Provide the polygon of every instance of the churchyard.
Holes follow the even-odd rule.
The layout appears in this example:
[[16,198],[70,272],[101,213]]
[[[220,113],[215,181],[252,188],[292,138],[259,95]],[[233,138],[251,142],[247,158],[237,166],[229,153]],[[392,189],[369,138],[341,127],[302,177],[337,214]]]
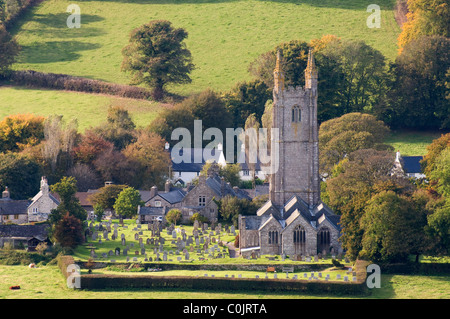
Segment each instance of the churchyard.
[[86,235],[86,243],[78,247],[75,251],[74,257],[85,261],[91,258],[95,261],[108,262],[156,262],[160,261],[169,262],[184,262],[205,261],[213,259],[229,259],[229,251],[223,244],[234,241],[237,231],[232,227],[218,225],[213,231],[208,226],[188,226],[184,225],[163,227],[159,223],[151,224],[144,224],[136,223],[136,220],[124,220],[122,224],[117,220],[100,222],[90,222]]
[[[233,247],[229,249],[228,245],[232,245],[238,232],[234,226],[218,224],[197,223],[193,225],[163,226],[157,222],[153,224],[141,224],[132,218],[124,221],[114,220],[99,222],[89,222],[86,234],[86,243],[77,247],[73,255],[75,262],[81,266],[81,275],[93,274],[98,275],[159,276],[171,277],[184,276],[192,277],[242,279],[246,278],[261,279],[284,279],[326,281],[357,282],[356,273],[347,259],[343,260],[341,256],[323,256],[319,254],[315,256],[286,256],[282,255],[270,256],[260,256],[253,254],[246,258],[237,255]],[[331,258],[340,260],[343,267],[339,268],[333,267]]]

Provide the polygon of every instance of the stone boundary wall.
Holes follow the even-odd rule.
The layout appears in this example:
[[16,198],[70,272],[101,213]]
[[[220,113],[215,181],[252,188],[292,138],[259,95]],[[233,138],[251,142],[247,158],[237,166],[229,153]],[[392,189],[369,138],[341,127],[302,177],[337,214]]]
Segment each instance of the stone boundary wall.
[[[317,294],[356,295],[364,295],[369,293],[366,283],[366,267],[368,263],[356,261],[355,268],[357,280],[353,282],[294,279],[237,278],[178,276],[162,276],[140,275],[136,276],[128,275],[100,275],[93,274],[80,276],[81,289],[147,289],[176,288],[199,290],[220,290],[225,291],[229,290],[254,291],[304,292]],[[265,270],[269,265],[191,265],[176,265],[183,269],[192,268],[196,266],[202,267],[207,266],[216,266],[217,269],[209,267],[212,270],[222,270],[228,266],[229,270],[237,270],[233,268],[239,266],[239,270]],[[60,256],[58,259],[58,264],[64,276],[68,278],[67,266],[77,262],[70,256]],[[105,267],[107,263],[97,263],[96,267],[101,268]],[[284,263],[284,265],[275,265],[280,268],[292,266]],[[311,264],[309,269],[312,270],[314,266],[324,266],[319,264]],[[148,264],[153,266],[155,265],[162,266],[168,264]],[[81,269],[85,266],[82,262],[80,264]],[[248,266],[243,268],[240,266]]]
[[[268,267],[274,267],[276,272],[283,273],[283,268],[293,268],[294,271],[302,271],[306,272],[311,271],[318,271],[333,267],[332,263],[316,264],[269,264],[271,263],[263,264],[201,264],[179,263],[158,263],[146,262],[142,263],[138,262],[116,262],[112,263],[108,262],[94,262],[95,266],[92,269],[98,269],[105,268],[109,266],[116,266],[122,268],[129,268],[132,264],[146,269],[151,268],[159,268],[163,270],[200,270],[221,271],[230,270],[253,271],[266,271]],[[83,269],[86,269],[86,262],[77,261],[76,263]]]

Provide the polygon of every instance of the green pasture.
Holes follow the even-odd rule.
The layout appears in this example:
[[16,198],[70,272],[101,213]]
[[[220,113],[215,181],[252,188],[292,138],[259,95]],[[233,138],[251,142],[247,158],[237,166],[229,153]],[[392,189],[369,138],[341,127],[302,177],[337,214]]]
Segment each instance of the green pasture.
[[412,131],[407,130],[403,131],[395,131],[391,133],[391,135],[386,138],[385,143],[394,147],[395,151],[399,150],[402,156],[424,156],[427,152],[427,146],[435,139],[439,138],[441,134],[445,134],[445,132],[433,131]]
[[32,89],[21,87],[14,87],[4,86],[0,88],[0,120],[9,115],[18,114],[30,113],[43,116],[48,116],[52,114],[63,115],[65,120],[77,119],[79,131],[83,132],[87,128],[100,125],[101,123],[106,122],[107,110],[109,106],[121,106],[128,110],[132,118],[136,125],[145,127],[150,124],[164,105],[155,102],[123,98],[105,95],[53,90],[36,89]]
[[[122,290],[99,290],[91,291],[67,289],[66,281],[56,265],[39,266],[31,269],[27,266],[10,266],[0,265],[0,299],[225,299],[299,299],[322,298],[359,298],[382,299],[450,299],[450,276],[446,275],[426,276],[422,275],[381,275],[381,288],[371,290],[371,295],[362,297],[354,296],[314,295],[306,293],[276,293],[252,291],[225,292],[211,291],[200,291],[165,289],[154,290],[146,289]],[[10,290],[9,286],[18,285],[22,288],[18,290]]]
[[344,38],[362,40],[379,50],[389,59],[394,59],[397,53],[396,40],[400,31],[394,19],[393,7],[395,0],[381,0],[377,2],[381,9],[381,28],[368,28],[366,22],[371,12],[367,12],[368,1],[359,0],[319,0],[223,0],[219,1],[201,0],[133,0],[127,1],[109,0],[99,1],[81,0],[76,2],[81,11],[81,28],[68,28],[66,22],[69,15],[66,11],[68,5],[75,2],[68,0],[46,0],[23,19],[22,23],[13,31],[23,49],[14,69],[31,69],[44,72],[62,73],[123,84],[129,84],[129,75],[119,71],[123,57],[120,50],[127,44],[131,30],[152,20],[159,19],[171,21],[174,26],[186,29],[189,34],[186,45],[191,50],[196,69],[192,72],[192,84],[170,88],[174,93],[187,94],[210,88],[221,91],[230,89],[235,83],[249,79],[248,66],[257,56],[271,49],[278,44],[295,39],[309,40],[331,34]]

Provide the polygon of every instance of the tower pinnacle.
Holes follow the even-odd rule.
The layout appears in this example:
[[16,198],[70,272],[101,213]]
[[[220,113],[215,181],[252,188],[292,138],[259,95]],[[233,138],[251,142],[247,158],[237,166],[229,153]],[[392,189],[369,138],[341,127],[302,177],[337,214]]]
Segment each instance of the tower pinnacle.
[[309,49],[308,57],[307,66],[305,70],[305,87],[308,88],[317,88],[318,74],[317,67],[316,67],[314,58],[313,51],[312,49]]
[[283,90],[284,90],[284,74],[281,68],[281,50],[278,50],[277,53],[276,65],[274,71],[274,91],[279,92]]

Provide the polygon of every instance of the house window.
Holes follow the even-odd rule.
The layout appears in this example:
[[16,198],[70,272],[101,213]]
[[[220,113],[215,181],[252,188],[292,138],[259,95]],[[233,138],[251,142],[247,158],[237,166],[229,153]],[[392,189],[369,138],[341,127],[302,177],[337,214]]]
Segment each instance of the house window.
[[201,206],[205,206],[206,204],[206,196],[199,196],[198,201],[198,205]]
[[245,176],[249,176],[249,170],[243,170],[243,175]]
[[38,212],[38,208],[36,207],[35,206],[32,210],[33,213],[37,213]]
[[155,201],[154,203],[155,207],[161,207],[161,201]]
[[181,171],[179,171],[178,174],[178,176],[181,176]]
[[14,219],[19,219],[19,215],[17,213],[15,216],[14,214]]
[[292,122],[295,123],[300,123],[301,121],[301,111],[299,107],[300,106],[294,106],[292,109]]
[[268,234],[268,244],[271,245],[278,245],[278,231],[276,230],[270,230]]
[[9,215],[4,215],[3,218],[4,220],[8,220],[9,219]]

